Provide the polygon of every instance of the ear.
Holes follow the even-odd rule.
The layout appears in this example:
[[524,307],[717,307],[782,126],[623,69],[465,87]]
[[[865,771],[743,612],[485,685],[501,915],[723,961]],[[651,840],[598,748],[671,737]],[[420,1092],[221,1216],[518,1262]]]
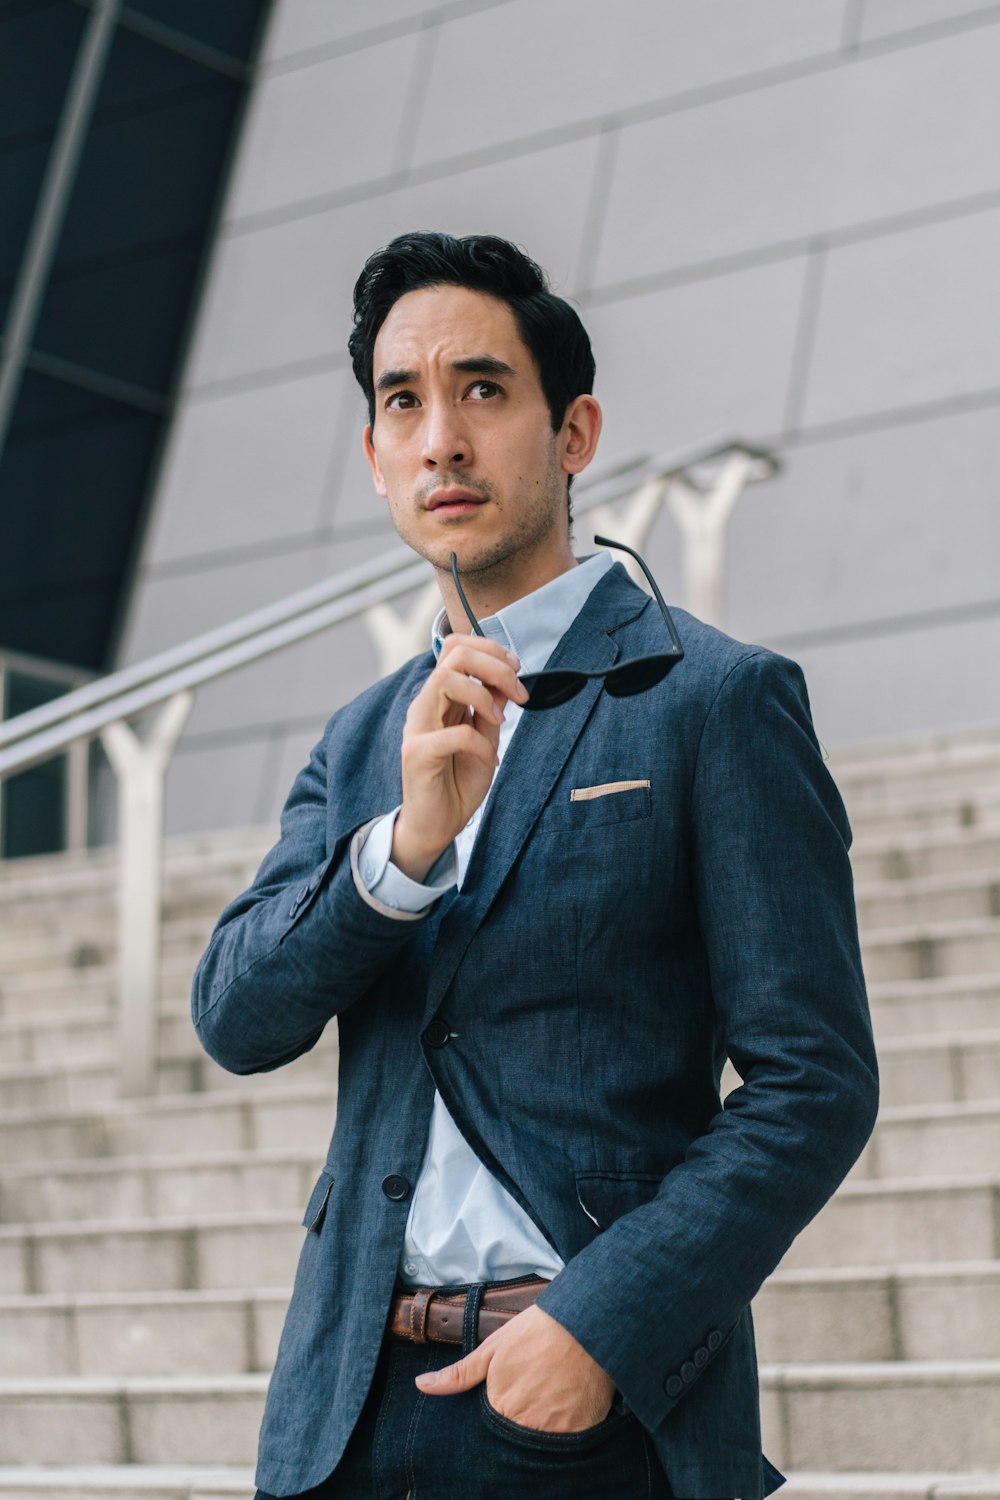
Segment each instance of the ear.
[[602,426],[602,412],[599,404],[593,396],[582,393],[569,404],[558,437],[562,470],[568,474],[577,474],[587,467],[595,453]]
[[363,442],[365,455],[372,473],[375,490],[381,498],[387,498],[387,490],[374,447],[372,439],[372,428],[369,424],[364,427]]

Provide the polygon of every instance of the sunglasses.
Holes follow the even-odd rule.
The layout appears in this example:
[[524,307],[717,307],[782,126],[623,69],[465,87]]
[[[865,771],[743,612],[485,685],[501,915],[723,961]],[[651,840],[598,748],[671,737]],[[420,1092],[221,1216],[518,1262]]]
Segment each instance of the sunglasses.
[[[685,654],[668,608],[653,577],[641,556],[629,546],[595,535],[596,544],[625,551],[637,562],[648,582],[661,611],[673,644],[673,651],[642,656],[598,671],[590,672],[568,669],[557,669],[525,674],[520,678],[530,696],[522,706],[529,710],[540,710],[558,706],[575,696],[588,680],[603,679],[605,690],[614,697],[632,696],[643,692],[660,682]],[[485,636],[466,598],[458,575],[456,553],[451,553],[451,571],[459,598],[475,634]]]

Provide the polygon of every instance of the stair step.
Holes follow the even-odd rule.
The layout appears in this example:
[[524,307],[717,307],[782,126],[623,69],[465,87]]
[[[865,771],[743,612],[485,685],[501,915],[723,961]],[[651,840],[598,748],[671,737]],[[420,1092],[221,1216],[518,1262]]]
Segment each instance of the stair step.
[[985,1176],[956,1179],[950,1176],[918,1182],[907,1180],[871,1181],[849,1180],[796,1239],[782,1261],[782,1269],[859,1266],[891,1266],[899,1262],[943,1262],[993,1260],[1000,1252],[1000,1177]]
[[88,1110],[8,1111],[0,1112],[0,1161],[26,1163],[85,1157],[132,1155],[168,1156],[196,1151],[210,1140],[216,1150],[268,1149],[309,1145],[320,1151],[326,1147],[335,1114],[336,1092],[335,1062],[331,1054],[331,1076],[328,1083],[256,1088],[252,1078],[246,1091],[225,1090],[139,1102],[121,1102]]
[[142,1464],[250,1465],[254,1461],[267,1381],[266,1375],[211,1377],[168,1377],[121,1379],[80,1378],[45,1381],[0,1381],[0,1464],[116,1464],[128,1460]]
[[288,1286],[292,1282],[304,1232],[301,1226],[302,1210],[254,1211],[240,1214],[148,1220],[113,1220],[84,1224],[72,1222],[0,1226],[0,1296],[34,1293],[166,1291]]
[[874,1029],[880,1042],[885,1039],[932,1032],[948,1033],[992,1029],[1000,1015],[1000,973],[988,971],[977,975],[964,975],[946,979],[900,980],[867,984]]
[[862,934],[862,950],[866,975],[869,983],[954,977],[1000,971],[1000,918],[990,918],[957,922],[931,923],[869,931]]
[[[0,1096],[6,1109],[46,1112],[62,1108],[84,1109],[115,1105],[119,1094],[118,1070],[112,1045],[105,1039],[105,1056],[71,1063],[63,1061],[0,1063]],[[292,1081],[320,1084],[336,1076],[336,1029],[332,1027],[319,1045],[282,1069],[267,1073],[242,1076],[226,1072],[199,1048],[190,1023],[186,1022],[190,1037],[189,1056],[161,1057],[156,1066],[156,1096],[160,1098],[225,1091],[255,1097],[257,1093],[288,1089]]]
[[918,880],[873,882],[856,888],[856,901],[859,921],[862,931],[916,924],[969,920],[1000,916],[1000,866],[983,872],[963,872]]
[[288,1286],[276,1289],[195,1291],[28,1296],[0,1298],[0,1379],[97,1376],[241,1374],[268,1371],[273,1366],[290,1290]]
[[254,1493],[253,1471],[250,1467],[231,1468],[121,1464],[113,1466],[35,1467],[0,1468],[0,1496],[5,1500],[223,1500],[249,1500]]
[[945,829],[930,833],[907,834],[898,831],[856,838],[852,845],[851,856],[855,879],[860,886],[873,881],[898,880],[935,877],[953,873],[993,870],[1000,861],[1000,821],[988,825],[962,829]]
[[995,1170],[1000,1162],[1000,1100],[977,1100],[971,1102],[927,1104],[884,1108],[880,1113],[876,1127],[854,1170],[853,1177],[922,1179],[947,1175],[958,1176]]
[[784,1500],[1000,1500],[1000,1471],[989,1474],[910,1473],[794,1472],[786,1474],[786,1484],[780,1492]]
[[935,1470],[958,1472],[1000,1469],[1000,1361],[934,1362],[764,1366],[761,1371],[762,1413],[765,1452],[780,1469],[836,1470],[839,1464],[854,1471]]
[[931,833],[961,829],[990,827],[1000,821],[1000,779],[990,785],[981,784],[964,789],[931,790],[924,799],[902,789],[899,793],[876,800],[850,802],[849,816],[853,832],[859,837],[899,836],[914,833]]
[[884,1108],[901,1107],[925,1103],[957,1103],[984,1102],[1000,1099],[1000,1029],[941,1034],[932,1033],[882,1041],[879,1047],[881,1097]]
[[74,1160],[18,1166],[0,1166],[0,1221],[7,1223],[42,1223],[112,1219],[153,1219],[183,1215],[234,1213],[255,1208],[303,1210],[324,1158],[319,1151],[286,1150],[207,1152],[151,1159],[144,1156]]
[[1000,1359],[1000,1260],[982,1260],[867,1268],[779,1270],[766,1282],[753,1303],[759,1357],[768,1362],[847,1362],[911,1360]]

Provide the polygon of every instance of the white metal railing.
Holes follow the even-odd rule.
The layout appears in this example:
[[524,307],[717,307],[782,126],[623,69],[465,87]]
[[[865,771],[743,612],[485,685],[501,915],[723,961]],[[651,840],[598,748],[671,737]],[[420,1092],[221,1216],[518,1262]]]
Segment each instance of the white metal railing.
[[[147,1095],[154,1084],[158,1014],[164,784],[167,768],[201,685],[349,619],[365,617],[387,673],[424,647],[439,596],[427,564],[399,545],[357,567],[192,640],[78,688],[49,703],[0,724],[0,779],[99,736],[117,778],[119,814],[118,902],[119,1092],[125,1096]],[[641,551],[664,502],[677,522],[683,539],[685,605],[702,618],[721,625],[724,578],[724,540],[727,521],[746,484],[772,477],[780,467],[774,453],[729,436],[656,458],[632,458],[574,491],[575,514]],[[397,615],[388,601],[420,590],[407,616]],[[127,721],[156,709],[160,711],[143,737]]]

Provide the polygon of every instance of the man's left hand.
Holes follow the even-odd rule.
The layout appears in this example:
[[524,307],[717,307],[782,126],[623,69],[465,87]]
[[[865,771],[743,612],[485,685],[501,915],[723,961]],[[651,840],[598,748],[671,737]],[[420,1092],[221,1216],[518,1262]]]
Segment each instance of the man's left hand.
[[434,1395],[454,1395],[468,1390],[485,1381],[487,1398],[495,1411],[517,1424],[545,1432],[578,1432],[599,1424],[609,1413],[616,1388],[608,1375],[558,1322],[536,1306],[531,1306],[489,1336],[472,1353],[447,1367],[417,1377],[416,1384],[423,1393]]

